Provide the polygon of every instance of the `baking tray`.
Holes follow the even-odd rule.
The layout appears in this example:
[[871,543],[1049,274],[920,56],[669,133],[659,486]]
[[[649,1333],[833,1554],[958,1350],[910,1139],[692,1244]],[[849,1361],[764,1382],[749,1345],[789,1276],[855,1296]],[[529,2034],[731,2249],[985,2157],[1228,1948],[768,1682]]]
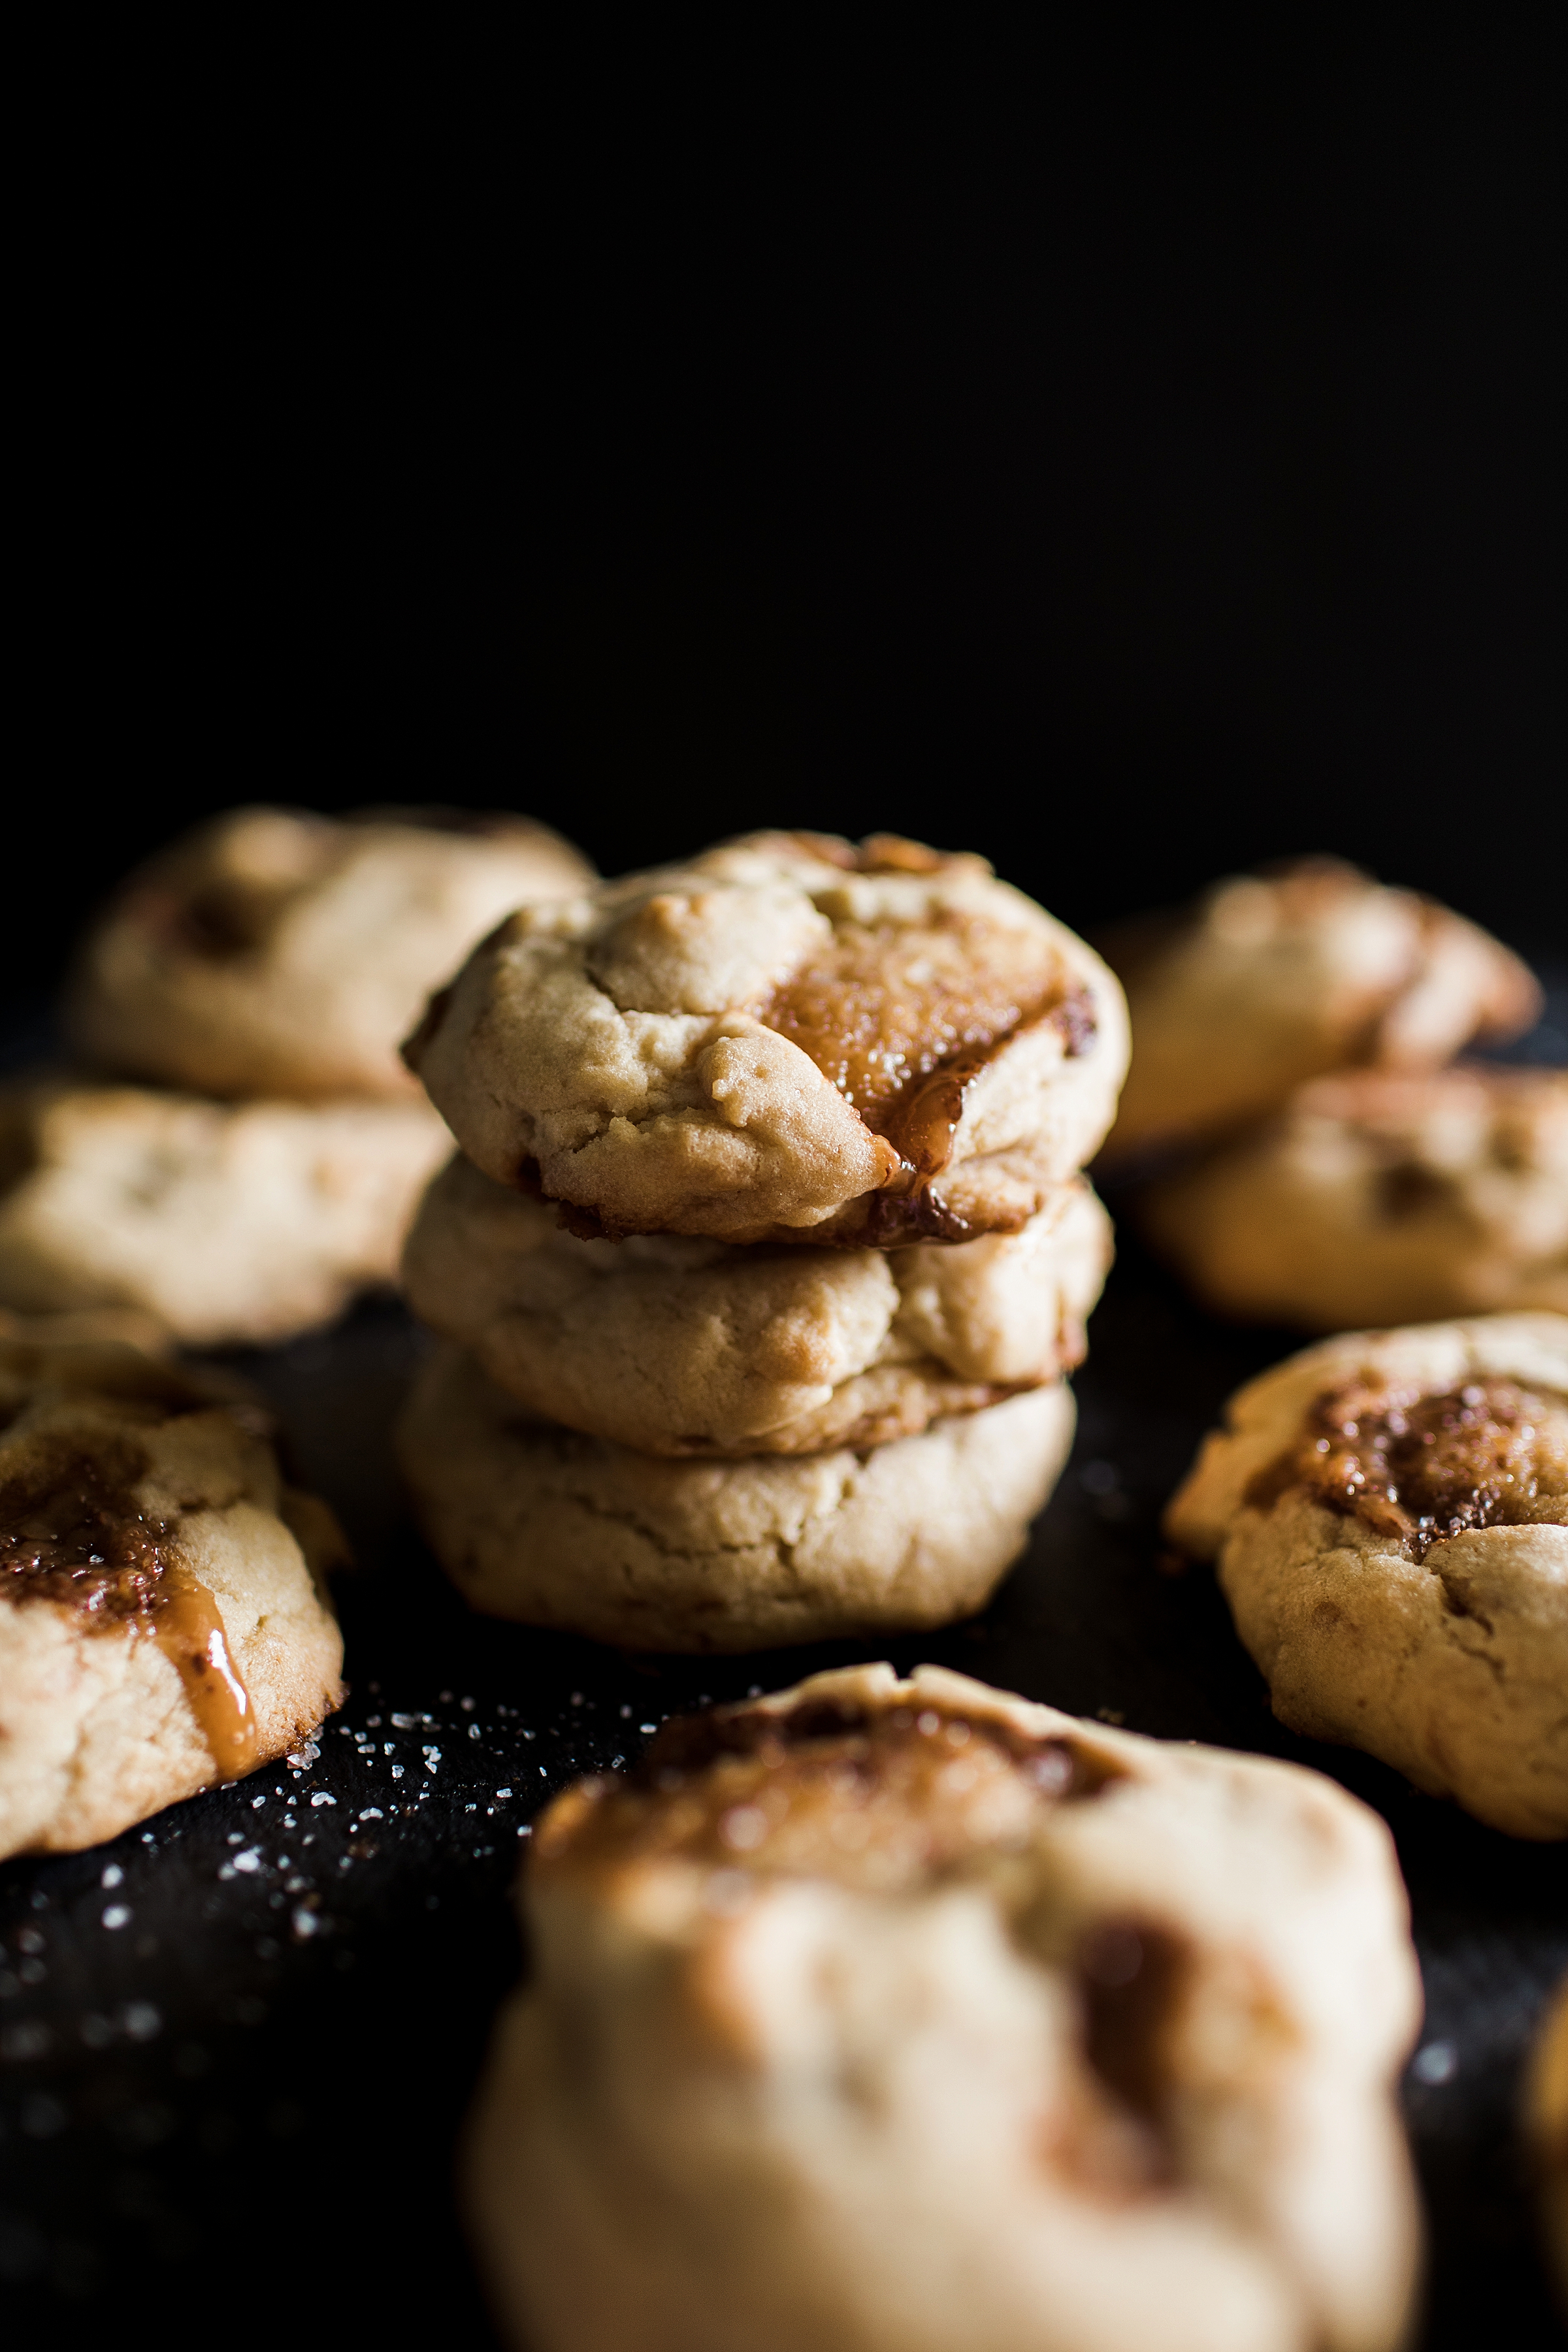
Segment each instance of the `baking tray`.
[[1292,1333],[1237,1329],[1203,1315],[1125,1234],[1077,1386],[1080,1425],[1072,1462],[1022,1561],[984,1616],[932,1637],[705,1661],[637,1658],[471,1616],[442,1580],[409,1521],[391,1462],[390,1421],[427,1341],[394,1301],[363,1305],[331,1333],[226,1357],[264,1389],[279,1417],[295,1475],[334,1502],[361,1563],[338,1581],[352,1694],[306,1760],[204,1795],[88,1853],[0,1865],[0,2284],[13,2311],[38,2305],[57,2344],[144,2308],[166,2319],[180,2307],[234,2346],[332,2323],[406,2341],[417,2313],[437,2312],[445,2346],[487,2347],[496,2341],[465,2256],[451,2199],[453,2145],[497,2003],[523,1964],[509,1898],[531,1815],[571,1778],[632,1756],[666,1715],[865,1654],[937,1660],[1072,1711],[1151,1733],[1285,1756],[1326,1770],[1388,1819],[1410,1889],[1428,2014],[1404,2100],[1426,2200],[1432,2254],[1422,2345],[1430,2352],[1500,2336],[1519,2348],[1554,2343],[1516,2127],[1520,2063],[1544,2000],[1568,1963],[1568,1853],[1493,1834],[1364,1757],[1298,1739],[1277,1725],[1209,1572],[1168,1573],[1158,1512],[1231,1388],[1299,1343]]

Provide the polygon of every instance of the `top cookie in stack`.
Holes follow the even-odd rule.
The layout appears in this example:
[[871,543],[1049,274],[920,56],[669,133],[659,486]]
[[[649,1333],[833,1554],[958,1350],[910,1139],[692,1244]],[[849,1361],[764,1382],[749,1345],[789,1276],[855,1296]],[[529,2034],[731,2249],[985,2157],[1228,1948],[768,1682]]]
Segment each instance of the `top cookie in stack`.
[[438,1553],[481,1607],[651,1647],[729,1647],[947,1620],[980,1603],[1018,1549],[1071,1440],[1071,1402],[1063,1385],[1110,1259],[1109,1223],[1077,1172],[1110,1124],[1127,1055],[1126,1013],[1116,981],[1091,950],[978,859],[880,835],[860,845],[814,834],[758,834],[574,899],[525,908],[490,935],[430,1009],[405,1050],[468,1156],[429,1196],[405,1263],[415,1307],[462,1347],[433,1366],[405,1422],[405,1461]]

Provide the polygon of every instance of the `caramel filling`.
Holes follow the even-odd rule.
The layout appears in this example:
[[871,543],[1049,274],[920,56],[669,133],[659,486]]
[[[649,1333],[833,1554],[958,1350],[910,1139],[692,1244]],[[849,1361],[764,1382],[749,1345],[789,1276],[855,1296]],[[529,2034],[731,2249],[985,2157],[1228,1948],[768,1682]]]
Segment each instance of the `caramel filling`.
[[1362,1380],[1324,1393],[1312,1406],[1301,1438],[1253,1477],[1245,1494],[1247,1504],[1267,1510],[1288,1491],[1303,1489],[1321,1506],[1358,1517],[1420,1560],[1434,1543],[1479,1527],[1568,1519],[1568,1401],[1543,1397],[1509,1381],[1491,1378],[1436,1396]]
[[1111,1776],[1063,1740],[1029,1741],[1003,1727],[910,1704],[870,1714],[808,1703],[787,1717],[753,1711],[688,1719],[667,1725],[630,1777],[597,1787],[595,1802],[542,1825],[538,1859],[594,1866],[666,1858],[765,1874],[816,1877],[869,1892],[910,1889],[984,1852],[1022,1846],[1043,1812],[1064,1800],[1093,1794]]
[[763,1022],[796,1044],[842,1092],[871,1129],[893,1143],[911,1173],[929,1176],[947,1162],[967,1083],[1023,1027],[1059,1012],[1070,1052],[1080,1052],[1093,1033],[1092,1013],[1083,991],[1068,992],[1052,944],[1028,932],[1004,929],[980,917],[954,911],[928,926],[839,924],[833,943],[796,971],[761,1011]]
[[0,1500],[0,1590],[15,1602],[44,1601],[70,1607],[94,1631],[123,1630],[153,1639],[179,1672],[194,1715],[223,1777],[237,1779],[255,1766],[258,1745],[255,1708],[229,1650],[215,1597],[170,1554],[174,1523],[143,1512],[133,1491],[148,1468],[145,1454],[130,1440],[109,1440],[87,1454],[72,1444],[44,1444]]

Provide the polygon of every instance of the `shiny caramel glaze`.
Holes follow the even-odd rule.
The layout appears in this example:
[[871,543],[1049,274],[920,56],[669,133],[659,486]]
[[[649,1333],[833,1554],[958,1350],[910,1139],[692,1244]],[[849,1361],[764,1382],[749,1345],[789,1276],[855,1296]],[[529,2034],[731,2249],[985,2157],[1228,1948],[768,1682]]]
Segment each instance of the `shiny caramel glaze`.
[[257,1759],[258,1738],[255,1707],[229,1650],[216,1600],[174,1553],[176,1523],[143,1510],[135,1491],[150,1467],[146,1452],[129,1436],[99,1436],[89,1450],[63,1435],[40,1439],[28,1447],[24,1468],[0,1486],[0,1595],[15,1603],[47,1601],[70,1608],[89,1632],[119,1631],[153,1639],[179,1673],[194,1714],[222,1775],[234,1779],[249,1770]]
[[1252,1477],[1246,1502],[1266,1510],[1289,1491],[1300,1490],[1329,1508],[1359,1517],[1419,1561],[1434,1544],[1475,1528],[1548,1521],[1568,1524],[1568,1399],[1539,1394],[1504,1379],[1482,1380],[1442,1394],[1427,1395],[1368,1377],[1341,1385],[1316,1399],[1300,1439]]
[[844,1094],[870,1128],[891,1141],[913,1173],[929,1176],[945,1164],[962,1108],[963,1087],[1010,1037],[1072,1000],[1068,1023],[1069,1050],[1081,1050],[1093,1028],[1084,992],[1069,991],[1059,956],[1050,940],[963,910],[944,910],[926,924],[837,922],[833,941],[802,965],[761,1009],[762,1021],[796,1044]]
[[1046,1812],[1063,1801],[1092,1795],[1114,1775],[1063,1738],[1032,1739],[1009,1726],[913,1703],[864,1709],[832,1702],[806,1702],[787,1715],[763,1709],[723,1709],[667,1724],[630,1775],[583,1784],[551,1810],[538,1833],[534,1857],[541,1867],[608,1868],[640,1861],[678,1861],[761,1874],[808,1876],[868,1891],[904,1892],[963,1865],[982,1852],[1020,1848]]

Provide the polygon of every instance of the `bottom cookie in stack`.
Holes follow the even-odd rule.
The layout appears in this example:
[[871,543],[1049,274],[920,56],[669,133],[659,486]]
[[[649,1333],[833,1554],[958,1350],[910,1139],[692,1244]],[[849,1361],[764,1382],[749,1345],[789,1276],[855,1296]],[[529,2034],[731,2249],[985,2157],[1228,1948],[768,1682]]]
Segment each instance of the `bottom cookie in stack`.
[[1026,1544],[1029,1522],[1051,1492],[1070,1449],[1075,1416],[1071,1392],[1062,1381],[931,1423],[919,1433],[867,1449],[693,1461],[655,1457],[538,1419],[496,1386],[461,1349],[448,1346],[426,1367],[402,1417],[398,1451],[421,1522],[439,1559],[472,1604],[484,1612],[626,1646],[679,1652],[729,1652],[946,1623],[979,1609]]

